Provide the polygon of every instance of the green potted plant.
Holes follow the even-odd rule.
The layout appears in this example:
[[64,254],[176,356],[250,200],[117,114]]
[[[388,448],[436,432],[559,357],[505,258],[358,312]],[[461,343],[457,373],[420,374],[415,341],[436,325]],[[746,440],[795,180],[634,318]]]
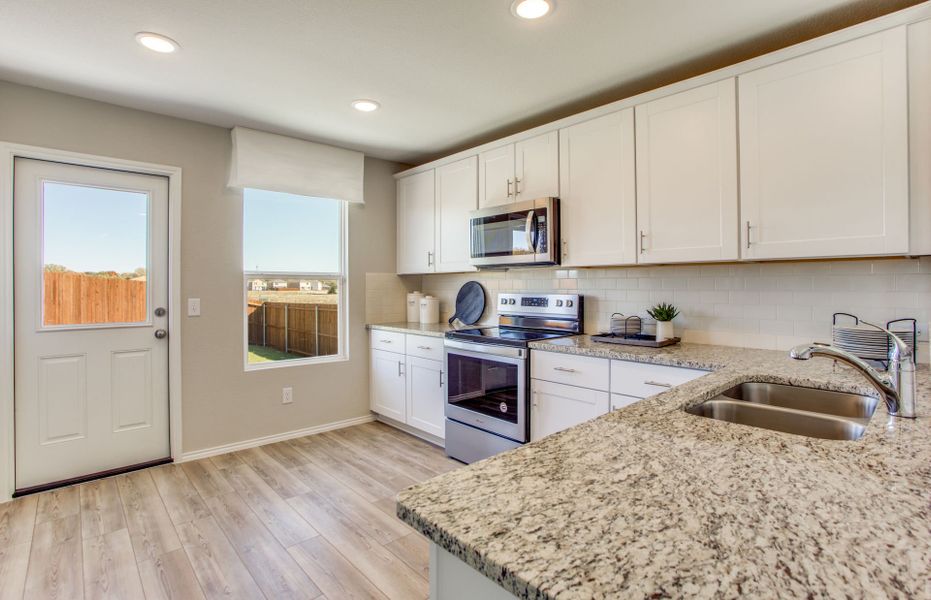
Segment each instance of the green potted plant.
[[672,321],[680,312],[674,305],[666,303],[659,303],[652,308],[647,310],[647,312],[651,318],[655,319],[656,323],[656,341],[674,338],[674,329]]

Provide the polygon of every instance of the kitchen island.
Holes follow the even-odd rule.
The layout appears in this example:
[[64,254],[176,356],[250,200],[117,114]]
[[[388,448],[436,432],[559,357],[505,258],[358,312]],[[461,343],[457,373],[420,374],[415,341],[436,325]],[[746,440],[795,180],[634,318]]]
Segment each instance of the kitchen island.
[[[475,597],[491,581],[495,591],[523,598],[701,597],[796,597],[800,596],[931,597],[931,375],[925,365],[918,370],[918,420],[891,418],[880,402],[863,437],[856,441],[821,440],[722,422],[685,413],[685,409],[746,381],[777,383],[876,395],[862,375],[826,359],[796,362],[784,352],[690,344],[654,349],[598,344],[583,336],[532,344],[533,349],[712,370],[709,374],[666,392],[530,444],[409,488],[398,496],[397,515],[431,540],[434,557],[448,566],[452,557],[469,566],[456,573],[454,598]],[[444,583],[433,574],[439,600],[447,594]],[[475,576],[476,590],[468,589],[469,573]]]

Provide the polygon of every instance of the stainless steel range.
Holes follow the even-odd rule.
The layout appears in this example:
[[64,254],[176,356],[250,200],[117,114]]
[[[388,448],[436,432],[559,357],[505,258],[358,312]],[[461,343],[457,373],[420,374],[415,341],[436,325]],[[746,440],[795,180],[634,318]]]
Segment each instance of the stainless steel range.
[[530,409],[528,399],[530,370],[528,342],[579,334],[583,330],[583,298],[578,295],[554,294],[502,294],[497,297],[498,326],[451,331],[446,334],[445,346],[447,379],[446,420],[446,454],[467,464],[521,445],[529,440]]

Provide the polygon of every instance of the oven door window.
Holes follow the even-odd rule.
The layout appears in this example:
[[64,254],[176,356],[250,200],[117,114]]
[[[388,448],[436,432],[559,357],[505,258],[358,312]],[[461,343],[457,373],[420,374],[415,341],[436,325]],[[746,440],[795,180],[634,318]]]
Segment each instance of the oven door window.
[[503,214],[499,214],[471,219],[472,241],[472,258],[530,255],[534,254],[533,239],[537,236],[537,232],[533,224],[534,218],[528,228],[528,216],[531,211],[519,211]]
[[519,370],[517,365],[505,363],[489,358],[478,358],[450,353],[448,355],[448,404],[501,420],[516,424],[518,420],[519,388]]

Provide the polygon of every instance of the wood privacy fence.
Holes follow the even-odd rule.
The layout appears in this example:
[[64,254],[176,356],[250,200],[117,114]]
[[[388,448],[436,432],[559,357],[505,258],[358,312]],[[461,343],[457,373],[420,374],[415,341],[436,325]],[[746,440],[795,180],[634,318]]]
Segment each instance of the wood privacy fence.
[[338,306],[330,304],[316,304],[249,301],[248,306],[248,344],[269,347],[286,352],[308,356],[323,356],[337,354],[339,350],[338,341]]
[[60,272],[44,271],[44,325],[59,325],[142,322],[146,320],[146,281],[108,277],[72,272]]

